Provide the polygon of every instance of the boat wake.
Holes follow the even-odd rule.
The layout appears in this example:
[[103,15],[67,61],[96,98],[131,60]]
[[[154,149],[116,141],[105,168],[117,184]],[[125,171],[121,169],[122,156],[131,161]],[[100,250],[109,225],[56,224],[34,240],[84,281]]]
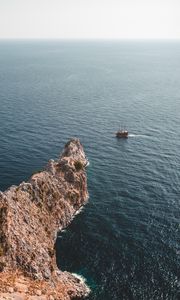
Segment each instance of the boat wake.
[[137,137],[145,138],[149,138],[150,136],[142,134],[129,134],[128,137],[133,138],[139,138]]

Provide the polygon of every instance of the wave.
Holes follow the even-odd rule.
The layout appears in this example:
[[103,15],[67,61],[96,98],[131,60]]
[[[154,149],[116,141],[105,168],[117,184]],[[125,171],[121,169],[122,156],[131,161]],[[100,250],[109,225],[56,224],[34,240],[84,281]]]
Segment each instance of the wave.
[[86,282],[86,278],[81,275],[80,275],[76,273],[71,273],[74,277],[78,278],[81,282],[85,283]]
[[84,208],[84,206],[82,206],[75,212],[74,216],[75,216],[81,213]]

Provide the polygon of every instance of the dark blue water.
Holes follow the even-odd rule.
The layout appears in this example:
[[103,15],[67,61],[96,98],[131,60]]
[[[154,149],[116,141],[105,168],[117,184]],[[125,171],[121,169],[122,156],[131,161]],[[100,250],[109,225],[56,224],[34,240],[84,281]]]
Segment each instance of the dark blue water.
[[[12,184],[18,184],[43,167],[49,158],[56,158],[69,138],[75,136],[80,138],[90,161],[90,165],[88,169],[89,203],[57,241],[57,264],[62,268],[85,276],[93,291],[88,300],[110,300],[179,299],[180,259],[180,128],[180,42],[103,42],[13,41],[0,41],[0,189],[4,190]],[[131,136],[126,140],[118,140],[113,136],[120,123],[128,127]]]

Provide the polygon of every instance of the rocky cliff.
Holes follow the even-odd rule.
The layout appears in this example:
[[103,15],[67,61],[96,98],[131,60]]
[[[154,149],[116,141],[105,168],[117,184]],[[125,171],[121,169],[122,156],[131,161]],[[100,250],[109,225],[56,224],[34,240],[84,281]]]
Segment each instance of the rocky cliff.
[[[23,182],[18,186],[13,186],[0,195],[0,296],[0,300],[10,290],[12,299],[14,299],[15,292],[18,293],[18,285],[22,286],[24,283],[24,296],[20,295],[18,299],[29,299],[26,297],[34,297],[34,292],[37,299],[47,299],[51,296],[55,299],[78,299],[88,294],[89,290],[83,282],[69,273],[59,271],[56,266],[55,253],[54,245],[58,231],[68,226],[76,212],[85,204],[88,198],[87,183],[85,168],[88,162],[85,155],[83,148],[78,139],[71,139],[65,146],[63,153],[57,161],[50,160],[44,170],[33,175],[28,182]],[[41,287],[32,289],[33,284],[36,288],[39,283]],[[52,290],[51,295],[47,294]],[[44,293],[42,290],[42,285],[44,288]],[[39,290],[38,295],[36,290]],[[21,279],[19,284],[19,277]]]

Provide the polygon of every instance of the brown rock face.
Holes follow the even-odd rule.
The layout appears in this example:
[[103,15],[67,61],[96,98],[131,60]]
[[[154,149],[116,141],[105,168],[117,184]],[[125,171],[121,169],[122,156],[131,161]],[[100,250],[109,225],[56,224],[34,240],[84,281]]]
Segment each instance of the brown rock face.
[[[63,153],[57,161],[50,160],[44,170],[33,175],[27,183],[23,182],[18,186],[12,186],[2,194],[0,191],[0,272],[10,272],[14,270],[20,271],[25,275],[33,279],[65,282],[69,285],[67,277],[69,276],[69,282],[74,282],[74,286],[70,283],[73,297],[78,296],[76,292],[76,282],[78,285],[79,295],[83,296],[89,292],[84,283],[81,283],[69,273],[57,271],[55,259],[54,247],[57,231],[68,226],[77,210],[88,200],[87,181],[85,169],[88,163],[83,148],[78,139],[71,139],[65,146]],[[72,299],[69,291],[68,299]]]

